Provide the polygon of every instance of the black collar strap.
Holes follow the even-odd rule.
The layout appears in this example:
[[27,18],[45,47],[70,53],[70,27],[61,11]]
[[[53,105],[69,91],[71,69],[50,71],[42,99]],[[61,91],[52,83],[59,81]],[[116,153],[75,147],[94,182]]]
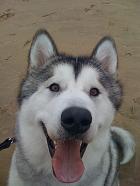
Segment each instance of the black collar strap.
[[8,138],[4,141],[1,143],[0,144],[0,151],[8,148],[12,145],[11,144],[15,143],[16,141],[15,137],[11,137],[13,138]]

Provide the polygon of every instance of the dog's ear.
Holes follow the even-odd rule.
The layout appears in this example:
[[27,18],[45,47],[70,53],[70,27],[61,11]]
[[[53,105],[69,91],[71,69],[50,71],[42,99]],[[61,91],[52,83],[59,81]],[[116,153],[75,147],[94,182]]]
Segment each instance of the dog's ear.
[[43,65],[47,62],[49,58],[56,55],[57,53],[57,49],[55,44],[48,32],[45,30],[40,30],[38,31],[37,31],[34,37],[33,38],[33,39],[30,50],[29,55],[29,66],[30,68],[34,67],[32,68],[37,68]]
[[111,37],[105,36],[107,37],[102,38],[96,46],[92,54],[92,57],[94,57],[100,62],[104,69],[105,70],[111,74],[113,75],[117,75],[116,74],[118,63],[118,59],[116,47],[115,42]]

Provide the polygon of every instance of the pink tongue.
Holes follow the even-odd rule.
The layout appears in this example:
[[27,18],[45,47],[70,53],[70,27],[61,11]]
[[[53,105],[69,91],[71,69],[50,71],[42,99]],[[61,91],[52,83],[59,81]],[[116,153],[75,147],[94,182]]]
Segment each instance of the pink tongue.
[[79,142],[75,140],[68,140],[64,141],[59,141],[57,144],[54,155],[52,161],[53,170],[56,177],[59,181],[66,183],[70,183],[78,181],[82,175],[84,171],[84,166],[80,156],[80,142]]

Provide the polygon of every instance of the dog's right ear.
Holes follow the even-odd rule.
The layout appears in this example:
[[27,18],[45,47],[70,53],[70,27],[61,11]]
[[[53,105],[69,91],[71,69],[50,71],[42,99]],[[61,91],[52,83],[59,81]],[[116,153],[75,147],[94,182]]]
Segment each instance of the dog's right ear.
[[46,62],[47,64],[48,59],[51,57],[56,55],[57,53],[57,49],[55,44],[53,40],[49,34],[46,30],[40,30],[38,31],[37,31],[34,37],[33,38],[33,39],[30,50],[29,55],[29,68],[38,68],[45,64]]

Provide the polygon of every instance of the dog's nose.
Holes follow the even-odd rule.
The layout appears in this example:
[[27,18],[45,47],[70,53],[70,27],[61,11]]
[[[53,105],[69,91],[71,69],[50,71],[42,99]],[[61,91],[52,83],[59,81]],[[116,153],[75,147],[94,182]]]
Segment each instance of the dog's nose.
[[66,131],[73,135],[77,134],[81,134],[87,131],[89,128],[92,121],[92,117],[90,112],[86,109],[78,107],[71,107],[66,109],[62,112],[61,119],[61,124]]

